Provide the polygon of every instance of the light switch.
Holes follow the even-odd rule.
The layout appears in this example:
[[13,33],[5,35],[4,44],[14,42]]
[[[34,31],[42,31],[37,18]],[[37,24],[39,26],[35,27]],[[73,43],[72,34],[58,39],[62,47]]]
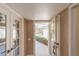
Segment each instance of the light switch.
[[29,37],[28,40],[31,40]]

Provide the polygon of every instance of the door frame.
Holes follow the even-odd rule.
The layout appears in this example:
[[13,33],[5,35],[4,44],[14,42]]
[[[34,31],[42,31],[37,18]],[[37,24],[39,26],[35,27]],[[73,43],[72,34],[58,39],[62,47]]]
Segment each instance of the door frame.
[[[53,18],[52,19],[50,22],[49,27],[50,32],[49,30],[50,34],[49,32],[50,37],[50,41],[49,39],[50,48],[49,46],[50,51],[49,51],[51,56],[54,56],[52,51],[51,48],[52,50],[51,43],[51,33],[50,35],[51,31],[51,25],[54,19],[55,19],[55,39],[58,44],[59,42],[58,49],[56,49],[56,56],[60,56],[60,14],[59,14]],[[57,51],[58,51],[58,52],[57,53]]]
[[35,57],[35,22],[33,22],[33,54]]
[[59,43],[57,50],[57,56],[60,56],[60,35],[61,37],[60,32],[60,15],[59,13],[56,17],[56,42]]
[[[34,21],[33,24],[33,35],[34,33],[33,38],[33,54],[35,57],[35,44],[36,46],[35,41],[35,23],[43,23],[48,22],[49,23],[49,21]],[[50,51],[49,45],[50,41],[49,43],[50,37],[50,36],[49,34],[48,36],[48,48],[49,56],[50,54],[49,49]],[[48,23],[48,35],[49,33],[50,32],[49,28],[49,24]]]
[[[74,18],[72,18],[72,12],[73,10],[71,9],[77,5],[77,3],[74,3],[70,5],[68,9],[68,13],[69,17],[68,15],[69,20],[68,21],[69,27],[68,32],[69,30],[68,39],[68,50],[69,54],[68,52],[69,56],[76,55],[76,52],[72,49],[75,49],[76,51],[75,45],[76,44],[72,42],[75,42],[75,38],[74,40],[75,37],[76,39],[75,34],[72,33],[74,33],[76,29],[75,28],[76,25],[75,24],[76,20],[75,22]],[[74,25],[74,26],[73,27],[73,25]],[[73,44],[72,45],[72,43],[73,43]],[[74,46],[73,47],[73,45],[74,45]]]

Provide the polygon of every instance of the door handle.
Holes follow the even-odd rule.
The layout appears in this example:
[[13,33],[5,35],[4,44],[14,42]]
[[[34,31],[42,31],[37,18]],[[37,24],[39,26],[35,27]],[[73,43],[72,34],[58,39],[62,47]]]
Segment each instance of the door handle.
[[56,55],[56,49],[58,48],[57,45],[54,45],[53,48],[53,54]]
[[59,43],[56,43],[56,45],[59,45]]
[[9,53],[15,48],[12,48],[9,50],[1,52],[1,54],[6,53],[6,52]]
[[60,44],[56,42],[54,44],[58,45]]
[[53,48],[53,54],[56,55],[55,48]]
[[11,48],[11,50],[15,49],[16,48]]
[[56,49],[58,47],[55,45],[54,44],[53,49]]
[[1,54],[8,52],[6,53],[10,53],[11,50],[8,50],[6,51],[1,52]]

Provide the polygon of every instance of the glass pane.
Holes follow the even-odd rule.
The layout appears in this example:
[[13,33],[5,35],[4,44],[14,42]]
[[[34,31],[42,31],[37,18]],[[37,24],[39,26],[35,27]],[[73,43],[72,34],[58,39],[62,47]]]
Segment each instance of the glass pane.
[[14,45],[14,50],[13,55],[15,56],[19,55],[19,47],[18,49],[19,45],[19,21],[15,21],[13,25],[13,40],[14,44],[13,47]]
[[13,55],[14,53],[14,56],[19,56],[19,47],[17,47],[14,51]]
[[5,56],[5,44],[1,45],[0,46],[0,56]]
[[5,45],[6,38],[6,18],[5,20],[6,16],[1,13],[0,14],[0,56],[5,56],[6,52],[5,54],[6,46],[5,47],[6,43]]
[[5,42],[5,28],[1,29],[0,27],[0,43]]
[[55,39],[55,19],[53,19],[51,25],[51,41],[53,41],[54,43]]

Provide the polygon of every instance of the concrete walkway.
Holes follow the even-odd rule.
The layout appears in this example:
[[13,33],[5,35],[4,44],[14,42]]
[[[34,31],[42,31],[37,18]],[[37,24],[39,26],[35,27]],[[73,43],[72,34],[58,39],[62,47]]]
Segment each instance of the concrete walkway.
[[45,45],[37,41],[35,43],[36,47],[35,45],[35,55],[38,56],[48,56],[49,55],[48,50],[48,46]]

